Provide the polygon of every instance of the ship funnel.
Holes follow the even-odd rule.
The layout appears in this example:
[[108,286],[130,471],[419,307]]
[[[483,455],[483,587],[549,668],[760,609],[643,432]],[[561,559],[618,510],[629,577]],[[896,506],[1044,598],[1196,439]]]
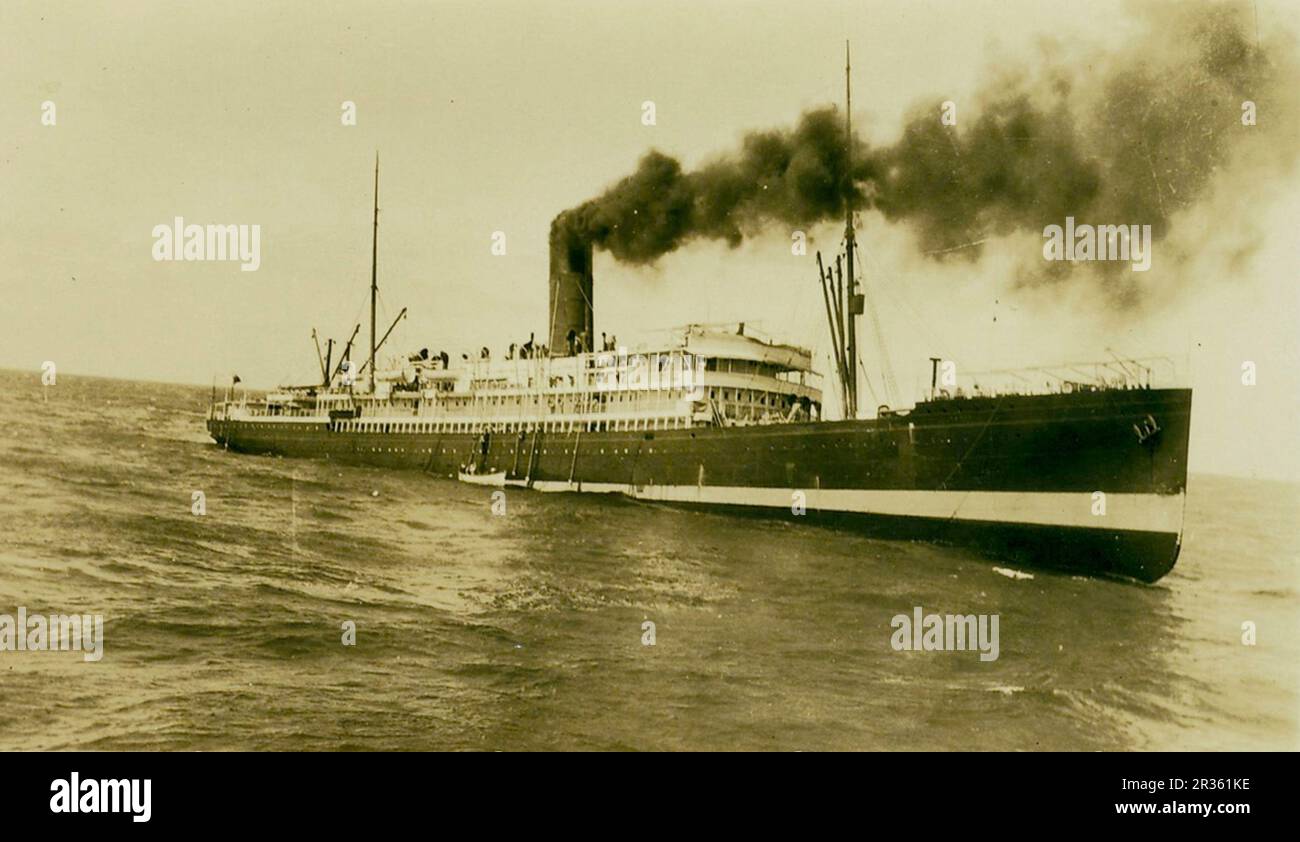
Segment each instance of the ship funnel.
[[583,348],[590,351],[593,332],[593,276],[592,272],[593,244],[565,224],[562,216],[553,223],[550,236],[549,299],[550,348],[552,354],[565,355],[570,354],[570,333],[581,342]]

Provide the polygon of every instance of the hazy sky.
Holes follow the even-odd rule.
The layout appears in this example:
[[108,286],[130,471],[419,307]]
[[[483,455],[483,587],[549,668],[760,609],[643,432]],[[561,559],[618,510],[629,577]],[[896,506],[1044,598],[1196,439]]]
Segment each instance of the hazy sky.
[[[411,314],[395,335],[394,350],[499,348],[546,328],[547,233],[551,218],[624,176],[652,146],[694,165],[734,146],[746,130],[791,125],[803,110],[843,98],[843,39],[853,41],[855,124],[872,139],[889,142],[917,102],[950,98],[963,110],[988,75],[1049,52],[1105,48],[1136,28],[1135,4],[1055,0],[906,2],[360,2],[62,3],[0,2],[0,139],[0,366],[33,370],[52,359],[62,372],[201,383],[236,372],[253,386],[309,381],[318,369],[309,331],[343,340],[365,313],[369,283],[371,172],[376,148],[381,154],[380,329],[405,305]],[[997,243],[979,263],[920,260],[912,232],[867,212],[860,223],[868,271],[904,404],[928,378],[928,356],[945,356],[970,369],[1125,356],[1171,355],[1194,388],[1193,470],[1300,477],[1295,441],[1300,376],[1297,230],[1300,201],[1293,179],[1268,193],[1233,202],[1224,184],[1204,210],[1178,218],[1172,240],[1195,244],[1199,227],[1229,224],[1227,208],[1249,222],[1254,257],[1230,268],[1204,267],[1173,295],[1170,279],[1153,280],[1153,304],[1118,315],[1085,286],[1026,291],[1011,283],[1017,254],[1042,248],[1034,237]],[[747,321],[774,335],[815,347],[825,370],[824,314],[810,259],[790,255],[788,230],[775,230],[732,251],[717,243],[692,244],[645,269],[596,256],[596,329],[621,337],[693,321]],[[178,216],[189,222],[261,225],[261,268],[243,273],[237,263],[154,262],[152,228]],[[1258,27],[1266,39],[1295,24],[1297,3],[1259,0]],[[834,250],[839,234],[833,225],[814,230],[815,248]],[[1258,365],[1258,385],[1241,386],[1240,365],[1247,359]],[[340,124],[343,101],[356,102],[357,126]],[[56,104],[57,125],[41,125],[45,101]],[[645,100],[655,102],[657,125],[642,125]],[[490,252],[495,230],[506,235],[506,255]],[[877,346],[864,331],[864,357]]]

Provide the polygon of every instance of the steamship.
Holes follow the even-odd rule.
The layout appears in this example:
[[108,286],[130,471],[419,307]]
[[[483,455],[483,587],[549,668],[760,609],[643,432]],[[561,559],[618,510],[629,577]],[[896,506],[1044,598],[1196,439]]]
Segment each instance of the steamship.
[[331,341],[317,384],[279,388],[256,401],[229,392],[211,405],[206,426],[215,442],[231,450],[415,470],[479,485],[520,487],[542,492],[615,493],[639,500],[822,523],[890,538],[960,544],[1015,564],[1154,582],[1170,571],[1179,554],[1183,523],[1191,391],[1151,385],[1151,369],[1121,360],[1099,366],[1097,377],[1059,376],[1045,388],[940,389],[937,366],[929,392],[909,408],[877,407],[874,418],[859,417],[857,327],[868,297],[856,278],[853,216],[846,212],[845,252],[830,269],[817,264],[839,388],[840,420],[824,416],[822,383],[811,350],[761,335],[743,325],[688,325],[635,349],[594,347],[592,245],[552,226],[547,341],[493,357],[486,348],[474,356],[423,352],[383,360],[377,355],[393,328],[376,342],[378,165],[376,160],[369,355],[358,367],[351,358],[358,325],[336,365]]

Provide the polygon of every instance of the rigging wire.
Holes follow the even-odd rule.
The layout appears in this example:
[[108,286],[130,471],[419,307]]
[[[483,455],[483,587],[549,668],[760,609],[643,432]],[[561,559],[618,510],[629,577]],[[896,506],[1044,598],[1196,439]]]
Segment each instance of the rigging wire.
[[[877,346],[881,368],[882,389],[886,399],[891,405],[897,402],[898,391],[887,346],[880,322],[878,313],[865,279],[860,285],[864,299],[864,307],[871,321],[871,326]],[[862,253],[855,238],[853,245],[856,255],[861,259]],[[847,247],[847,239],[843,242]],[[850,289],[854,284],[850,282]]]
[[881,403],[877,393],[871,382],[871,379],[860,354],[858,356],[859,367],[862,371],[864,380],[867,386],[868,392],[870,393],[873,403],[878,407]]

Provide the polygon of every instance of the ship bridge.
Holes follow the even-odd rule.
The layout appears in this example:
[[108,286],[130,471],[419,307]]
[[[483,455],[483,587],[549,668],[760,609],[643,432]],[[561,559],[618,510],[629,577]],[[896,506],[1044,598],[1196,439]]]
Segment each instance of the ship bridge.
[[736,325],[689,325],[679,330],[682,337],[681,346],[696,355],[715,360],[746,361],[754,363],[765,370],[773,372],[812,373],[812,355],[810,350],[772,340],[740,323]]

